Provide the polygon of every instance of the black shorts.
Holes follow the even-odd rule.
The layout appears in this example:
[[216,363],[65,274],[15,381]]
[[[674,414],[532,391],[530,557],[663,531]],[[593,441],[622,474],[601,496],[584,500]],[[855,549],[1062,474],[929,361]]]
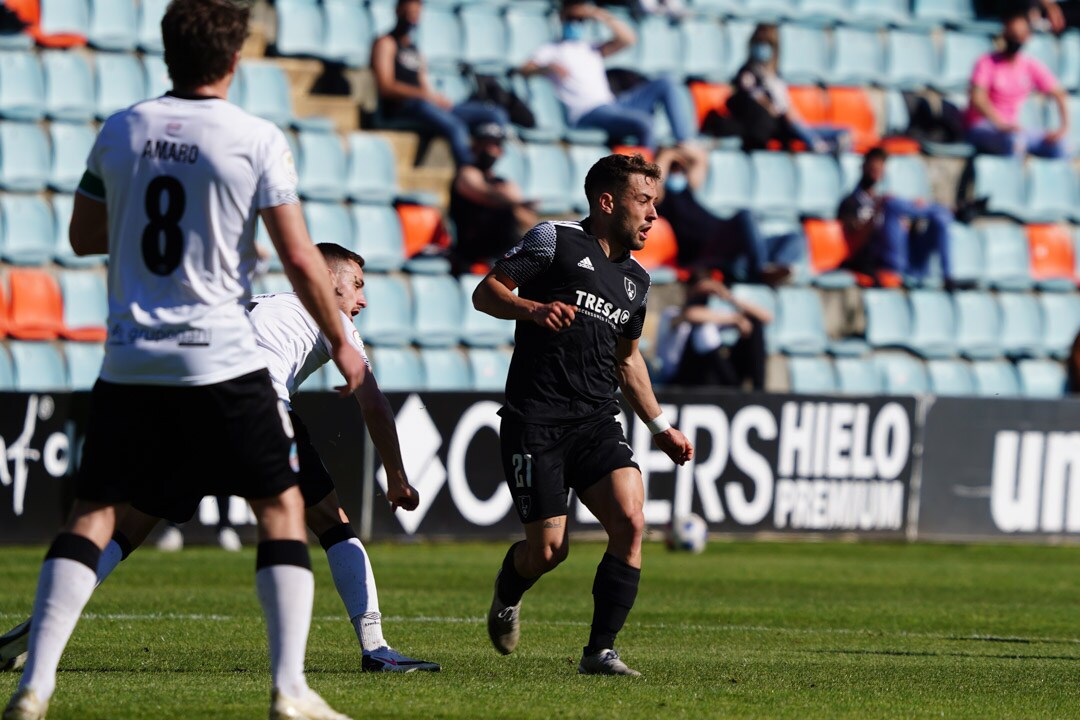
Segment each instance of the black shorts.
[[506,417],[502,420],[500,434],[501,453],[505,476],[521,521],[527,523],[567,514],[568,490],[573,489],[579,493],[596,483],[615,470],[628,467],[638,468],[621,426],[614,417],[605,416],[595,420],[580,424],[555,426],[524,423]]
[[[205,386],[168,386],[124,385],[98,380],[92,391],[88,428],[81,466],[76,474],[75,489],[77,499],[102,503],[130,503],[145,513],[175,521],[189,520],[203,495],[236,495],[250,499],[271,498],[296,484],[299,478],[290,458],[296,447],[284,405],[278,399],[265,369],[224,382]],[[176,511],[190,509],[186,517],[176,517]]]

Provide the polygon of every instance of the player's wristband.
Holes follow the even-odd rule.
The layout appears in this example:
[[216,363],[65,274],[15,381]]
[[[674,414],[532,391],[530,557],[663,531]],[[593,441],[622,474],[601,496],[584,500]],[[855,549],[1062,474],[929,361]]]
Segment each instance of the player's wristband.
[[661,413],[646,424],[651,434],[656,435],[664,432],[672,427],[669,421],[668,421],[663,413]]

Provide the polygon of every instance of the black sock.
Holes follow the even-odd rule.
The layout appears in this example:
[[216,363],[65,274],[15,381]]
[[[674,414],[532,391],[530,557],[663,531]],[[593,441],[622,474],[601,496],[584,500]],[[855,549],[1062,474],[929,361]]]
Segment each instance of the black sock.
[[594,609],[589,644],[584,650],[585,654],[593,654],[601,650],[613,648],[616,635],[622,628],[635,601],[640,580],[640,569],[634,568],[610,554],[605,553],[598,566],[593,585]]
[[112,538],[118,545],[122,552],[121,561],[126,560],[129,555],[133,552],[134,548],[131,542],[126,535],[119,531],[114,531]]
[[510,547],[504,559],[498,581],[497,590],[500,601],[509,606],[515,605],[519,603],[524,593],[536,583],[539,577],[530,579],[522,577],[517,571],[514,565],[514,556],[516,547],[525,541],[520,541]]

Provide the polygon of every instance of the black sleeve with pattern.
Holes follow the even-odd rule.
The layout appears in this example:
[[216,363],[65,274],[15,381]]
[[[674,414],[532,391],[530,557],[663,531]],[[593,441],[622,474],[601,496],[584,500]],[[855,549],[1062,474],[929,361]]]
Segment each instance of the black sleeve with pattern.
[[518,245],[513,248],[495,264],[495,270],[507,276],[520,287],[544,272],[550,265],[555,255],[556,245],[556,227],[549,222],[542,222],[527,232]]
[[648,292],[646,290],[646,295],[644,300],[641,305],[631,318],[626,323],[623,330],[622,335],[625,339],[635,340],[641,337],[647,310]]

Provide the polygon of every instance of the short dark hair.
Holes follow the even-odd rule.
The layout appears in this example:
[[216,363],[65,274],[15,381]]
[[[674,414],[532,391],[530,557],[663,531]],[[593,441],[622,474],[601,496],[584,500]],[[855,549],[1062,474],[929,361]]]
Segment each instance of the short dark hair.
[[235,54],[239,52],[247,36],[250,11],[250,3],[239,0],[171,0],[161,22],[161,28],[164,47],[164,60],[174,88],[192,88],[216,82],[228,74]]
[[329,266],[332,266],[339,263],[352,261],[359,265],[360,269],[364,267],[365,261],[362,256],[340,245],[333,243],[324,242],[316,245]]
[[602,193],[608,192],[617,195],[625,189],[631,176],[641,175],[659,182],[661,178],[661,171],[658,165],[647,160],[640,154],[629,155],[613,154],[599,159],[589,170],[586,177],[584,187],[587,198],[591,208]]
[[864,163],[873,160],[881,160],[883,161],[888,159],[888,153],[883,147],[875,147],[867,151],[864,157]]

